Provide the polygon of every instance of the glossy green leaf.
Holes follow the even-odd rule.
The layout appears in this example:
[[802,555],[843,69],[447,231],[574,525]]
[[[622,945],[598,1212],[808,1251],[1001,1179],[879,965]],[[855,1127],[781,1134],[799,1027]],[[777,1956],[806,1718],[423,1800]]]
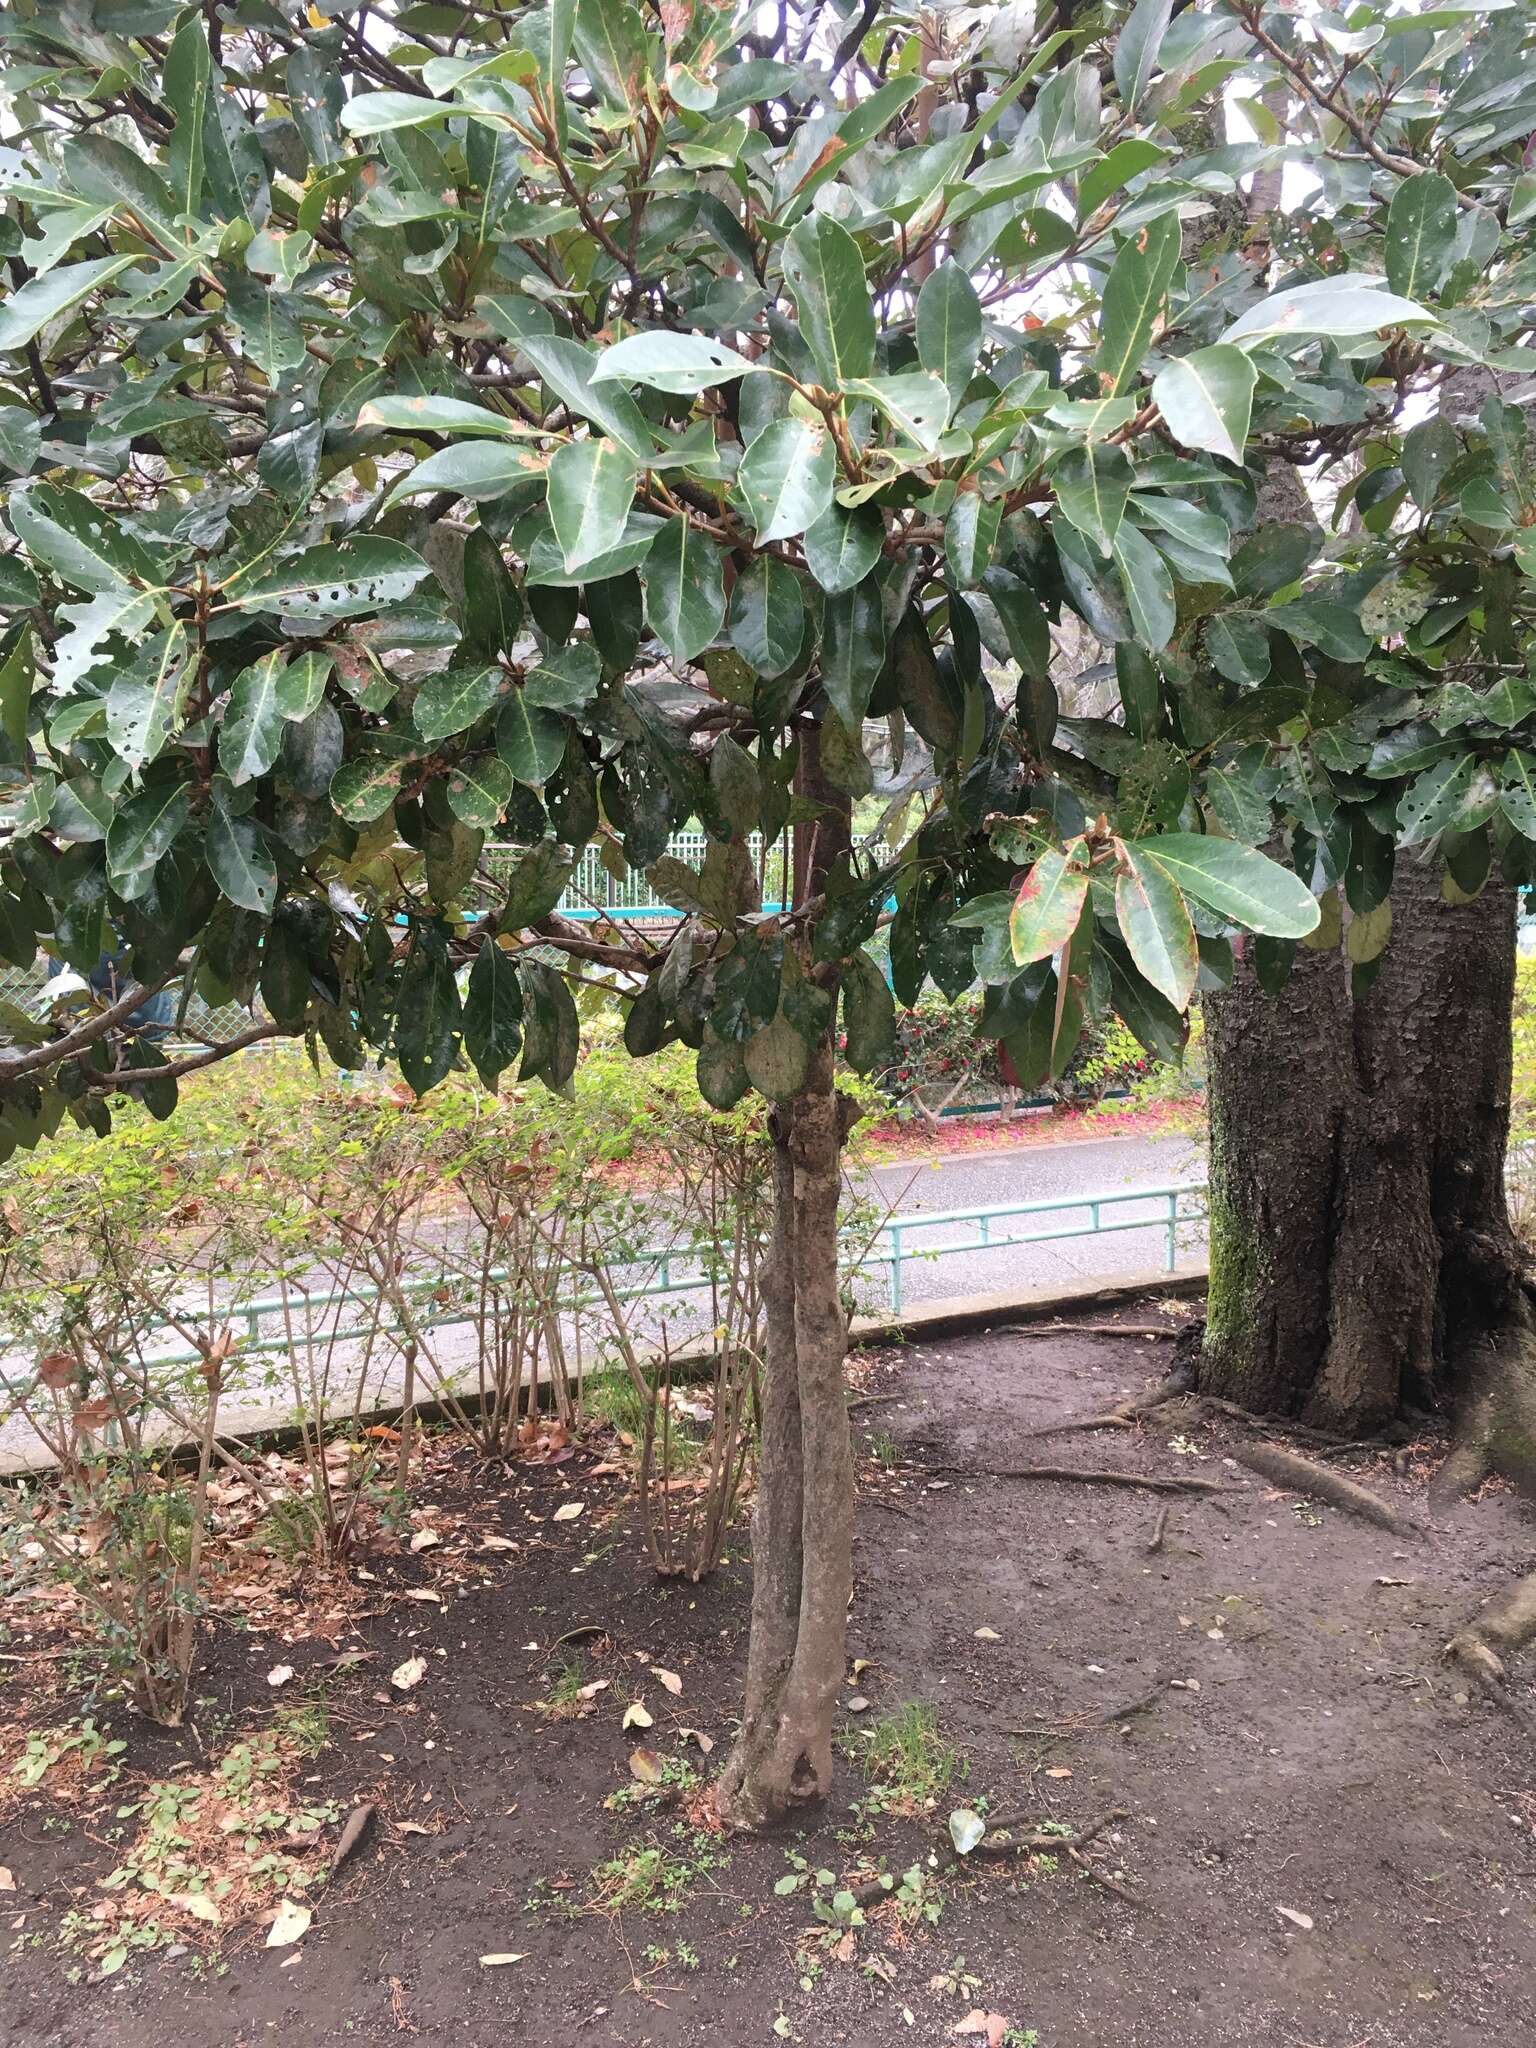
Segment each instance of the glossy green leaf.
[[809,570],[822,591],[830,594],[849,590],[863,580],[881,556],[885,532],[884,521],[876,508],[865,506],[849,509],[834,502],[806,530],[801,541]]
[[851,401],[864,399],[874,405],[901,437],[929,455],[938,450],[950,413],[950,395],[943,380],[933,374],[908,372],[897,375],[850,379],[844,388]]
[[799,576],[784,562],[766,556],[757,558],[737,577],[730,599],[730,633],[732,644],[758,676],[777,677],[790,669],[799,657],[806,630],[806,609]]
[[1051,472],[1051,481],[1061,513],[1108,559],[1123,519],[1135,473],[1125,450],[1108,444],[1098,443],[1071,451]]
[[623,538],[639,477],[632,456],[604,436],[563,443],[552,458],[548,474],[548,509],[568,570],[578,569],[616,548]]
[[983,315],[979,296],[965,268],[951,259],[935,267],[921,285],[916,305],[916,337],[921,367],[945,384],[952,405],[958,404],[975,370],[983,336]]
[[1172,0],[1137,0],[1115,42],[1113,68],[1115,81],[1127,112],[1134,113],[1155,74],[1160,51],[1172,15]]
[[281,650],[276,650],[248,668],[235,680],[219,731],[219,767],[230,783],[236,787],[266,774],[276,760],[283,736],[284,714],[278,700],[277,679],[283,667]]
[[469,976],[463,1012],[463,1044],[484,1086],[495,1092],[501,1073],[516,1060],[522,1046],[523,998],[514,958],[489,938],[481,946]]
[[433,743],[466,730],[486,715],[503,697],[504,677],[496,666],[452,667],[425,677],[418,690],[411,714],[416,729],[423,739]]
[[1172,833],[1142,841],[1133,849],[1138,857],[1156,862],[1184,894],[1251,932],[1279,938],[1302,938],[1317,927],[1320,915],[1316,899],[1297,875],[1257,851],[1229,840],[1200,834]]
[[1242,464],[1257,374],[1249,357],[1231,345],[1216,345],[1170,361],[1153,381],[1152,396],[1171,432],[1183,446],[1213,452],[1234,463]]
[[1224,343],[1259,342],[1317,335],[1343,338],[1388,331],[1398,327],[1439,325],[1437,316],[1412,300],[1375,287],[1375,281],[1352,272],[1274,292],[1234,322],[1221,338]]
[[713,543],[693,529],[684,518],[669,520],[651,548],[644,565],[646,621],[676,661],[690,661],[716,638],[724,622],[726,606],[721,557]]
[[269,914],[275,902],[277,890],[277,870],[264,834],[256,820],[246,815],[232,815],[216,802],[209,811],[206,846],[209,870],[222,894],[237,907],[263,915]]
[[531,787],[541,787],[559,765],[565,750],[567,724],[560,714],[528,704],[526,690],[513,690],[507,697],[496,723],[495,736],[496,751],[518,782]]
[[131,254],[59,266],[12,291],[0,309],[0,353],[21,351],[47,326],[81,306],[92,293],[119,277],[139,259]]
[[403,1075],[416,1094],[424,1094],[446,1076],[453,1064],[459,1036],[461,1003],[444,933],[437,927],[422,924],[416,928],[401,976],[393,1047]]
[[322,544],[250,577],[240,571],[225,584],[221,602],[242,608],[264,610],[299,619],[324,619],[363,615],[406,598],[429,573],[428,565],[414,550],[397,541],[374,535],[332,544]]
[[797,536],[824,513],[831,502],[836,470],[836,453],[827,428],[788,416],[767,425],[745,449],[736,481],[761,545]]
[[1385,256],[1387,283],[1392,291],[1413,302],[1438,288],[1453,251],[1457,232],[1457,190],[1451,179],[1442,173],[1425,171],[1404,179],[1393,194],[1386,225]]
[[1099,326],[1100,338],[1094,359],[1104,393],[1112,397],[1124,393],[1133,382],[1148,347],[1182,251],[1178,215],[1164,213],[1122,242],[1104,287]]
[[868,1076],[891,1064],[896,1049],[896,1014],[893,994],[879,966],[864,951],[855,951],[845,961],[842,974],[842,991],[844,1034],[844,1058],[854,1071]]
[[413,497],[447,490],[470,501],[498,498],[543,471],[538,457],[519,447],[492,440],[469,439],[441,450],[418,463],[392,490],[384,505],[386,510]]
[[1149,983],[1179,1011],[1186,1009],[1194,991],[1200,961],[1194,931],[1182,894],[1164,867],[1135,845],[1120,843],[1117,848],[1124,865],[1115,885],[1116,918],[1134,964]]
[[800,326],[826,388],[837,393],[845,389],[850,380],[871,375],[875,360],[876,328],[862,254],[849,231],[826,214],[813,211],[804,218],[789,237],[783,256],[784,274],[796,304]]

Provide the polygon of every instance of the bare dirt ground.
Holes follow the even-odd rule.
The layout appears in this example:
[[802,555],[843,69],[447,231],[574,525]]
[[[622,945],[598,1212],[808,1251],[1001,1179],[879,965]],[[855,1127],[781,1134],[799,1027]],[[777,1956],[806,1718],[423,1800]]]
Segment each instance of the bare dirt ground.
[[[701,1587],[657,1583],[632,1539],[623,1482],[577,1457],[505,1475],[445,1456],[423,1523],[444,1540],[373,1557],[351,1595],[303,1586],[245,1630],[214,1629],[196,1731],[170,1735],[109,1714],[120,1775],[53,1773],[0,1801],[0,1859],[16,1888],[0,1897],[0,2041],[86,2048],[297,2048],[342,2042],[655,2048],[783,2040],[873,2048],[970,2040],[1054,2048],[1516,2048],[1536,2035],[1536,1761],[1517,1726],[1439,1661],[1452,1628],[1532,1561],[1536,1528],[1509,1494],[1491,1494],[1419,1543],[1354,1522],[1227,1464],[1227,1431],[1164,1411],[1136,1430],[1026,1441],[1030,1427],[1100,1408],[1154,1376],[1167,1347],[1087,1335],[1002,1332],[880,1354],[855,1419],[865,1449],[851,1653],[839,1805],[796,1836],[725,1841],[704,1827],[677,1765],[710,1768],[694,1730],[724,1751],[745,1657],[748,1572],[742,1554]],[[298,1699],[323,1706],[319,1743],[271,1792],[298,1855],[328,1855],[340,1829],[328,1819],[311,1849],[284,1804],[378,1802],[371,1832],[329,1886],[306,1894],[314,1920],[294,1947],[267,1950],[262,1920],[134,1953],[105,1982],[71,1911],[89,1923],[141,1822],[145,1782],[195,1776]],[[898,1878],[946,1841],[949,1809],[981,1805],[1073,1826],[1125,1809],[1081,1861],[1048,1853],[926,1873],[928,1916],[870,1900],[863,1927],[828,1926],[812,1909],[886,1865]],[[883,1811],[859,1765],[877,1731],[911,1702],[929,1703],[958,1773],[926,1814]],[[81,1704],[11,1616],[4,1757],[15,1756],[24,1712],[58,1723]],[[1216,1481],[1231,1491],[1170,1500],[1160,1548],[1149,1551],[1164,1497],[1119,1487],[990,1479],[978,1470],[1044,1462]],[[1335,1461],[1418,1517],[1435,1445],[1398,1472],[1385,1453]],[[638,1800],[629,1758],[640,1743],[664,1782]],[[402,1693],[388,1674],[418,1655],[426,1675]],[[275,1693],[266,1677],[281,1661],[296,1673]],[[637,1700],[652,1724],[621,1726]]]

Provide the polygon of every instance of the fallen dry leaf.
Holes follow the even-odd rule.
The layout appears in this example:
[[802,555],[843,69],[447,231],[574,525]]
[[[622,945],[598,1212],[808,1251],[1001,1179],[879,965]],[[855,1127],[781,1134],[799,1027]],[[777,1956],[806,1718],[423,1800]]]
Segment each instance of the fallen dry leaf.
[[1044,1774],[1048,1777],[1054,1779],[1070,1779],[1073,1774],[1071,1767],[1059,1766],[1048,1769]]
[[654,1725],[652,1717],[642,1701],[636,1701],[629,1704],[624,1714],[621,1726],[626,1730],[632,1726],[648,1728]]
[[580,1501],[568,1501],[555,1510],[551,1520],[558,1522],[568,1522],[577,1519],[584,1511],[585,1502]]
[[273,1667],[267,1674],[267,1682],[269,1686],[275,1689],[287,1684],[295,1675],[293,1666],[285,1664],[280,1664]]
[[976,1640],[986,1642],[999,1642],[1003,1640],[1002,1636],[996,1631],[988,1627],[980,1627],[973,1632]]
[[984,2038],[988,2048],[1001,2048],[1008,2030],[1008,2020],[1004,2015],[974,2008],[950,2030],[954,2036],[972,2036]]
[[424,1658],[415,1656],[399,1664],[391,1674],[391,1684],[399,1691],[409,1691],[419,1684],[426,1675],[427,1666]]
[[675,1696],[680,1696],[684,1687],[680,1676],[672,1671],[653,1665],[649,1667],[651,1673],[669,1693]]
[[1311,1916],[1300,1910],[1278,1905],[1274,1909],[1282,1917],[1304,1931],[1313,1931],[1314,1922]]
[[[221,1925],[221,1916],[217,1907],[206,1892],[194,1893],[167,1894],[168,1903],[178,1906],[200,1922],[211,1925]],[[280,1945],[269,1941],[269,1946]]]
[[591,1701],[602,1691],[610,1687],[611,1681],[605,1678],[601,1678],[585,1684],[578,1689],[578,1697],[584,1701]]
[[629,1757],[629,1768],[632,1776],[640,1782],[651,1784],[660,1783],[663,1770],[663,1759],[655,1750],[641,1747],[634,1750]]
[[714,1739],[703,1731],[692,1727],[684,1727],[677,1730],[678,1735],[684,1740],[693,1739],[704,1754],[709,1755],[715,1746]]
[[479,1956],[480,1967],[490,1968],[501,1967],[518,1963],[526,1958],[526,1952],[495,1952]]
[[411,1538],[409,1548],[412,1553],[418,1553],[442,1544],[442,1538],[439,1532],[430,1528],[424,1528],[415,1532]]
[[514,1541],[498,1535],[486,1535],[481,1540],[481,1548],[488,1551],[515,1552],[521,1547]]
[[289,1946],[301,1939],[310,1926],[313,1917],[312,1908],[286,1898],[279,1905],[265,1943],[267,1949]]
[[15,1880],[12,1872],[8,1867],[0,1866],[0,1891],[7,1892],[14,1892],[16,1888]]

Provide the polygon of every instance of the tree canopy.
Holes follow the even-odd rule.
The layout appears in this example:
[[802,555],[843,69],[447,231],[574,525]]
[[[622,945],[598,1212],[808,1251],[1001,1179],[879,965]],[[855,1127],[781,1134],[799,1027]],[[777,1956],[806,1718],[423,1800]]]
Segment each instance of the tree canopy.
[[[465,8],[432,0],[338,15],[260,0],[196,11],[139,0],[19,1],[2,19],[0,248],[12,285],[0,313],[1,955],[30,964],[40,943],[83,973],[118,958],[124,993],[60,1035],[8,1010],[0,1066],[0,1149],[36,1142],[67,1113],[100,1124],[125,1081],[163,1112],[186,1065],[134,1035],[145,989],[260,1000],[275,1030],[311,1033],[345,1063],[387,1049],[422,1090],[459,1060],[564,1085],[577,1056],[584,979],[622,975],[634,1053],[683,1037],[711,1101],[794,1094],[840,1000],[853,1065],[885,1058],[893,996],[865,948],[886,921],[896,995],[987,985],[985,1019],[1026,1079],[1065,1064],[1085,1018],[1115,1009],[1150,1048],[1176,1051],[1197,976],[1226,977],[1234,929],[1265,934],[1267,962],[1348,907],[1361,972],[1385,944],[1394,846],[1441,841],[1457,888],[1478,888],[1496,848],[1518,880],[1536,832],[1536,690],[1526,676],[1536,489],[1523,405],[1536,297],[1533,12],[1525,0],[1299,16],[1278,4],[1063,8],[1036,33],[1027,6],[944,13],[588,0]],[[579,848],[595,842],[613,873],[641,867],[683,914],[665,935],[555,915]],[[1068,612],[1113,653],[1118,715],[1060,715],[1050,628]],[[798,825],[814,849],[791,903],[764,909],[750,844]],[[1260,488],[1279,464],[1313,479],[1295,520],[1260,517]],[[880,836],[845,851],[847,805],[885,798]],[[667,857],[669,832],[697,819],[709,841],[697,870]],[[488,839],[521,848],[509,875],[486,865]]]

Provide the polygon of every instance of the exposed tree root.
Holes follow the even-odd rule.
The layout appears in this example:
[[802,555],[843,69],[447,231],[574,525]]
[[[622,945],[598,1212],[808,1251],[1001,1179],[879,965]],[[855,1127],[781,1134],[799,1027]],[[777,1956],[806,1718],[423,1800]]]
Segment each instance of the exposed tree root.
[[1018,1326],[1013,1333],[1020,1337],[1035,1337],[1064,1334],[1131,1338],[1137,1340],[1173,1340],[1182,1334],[1185,1325],[1172,1324],[1162,1325],[1069,1322],[1059,1321]]
[[1376,1495],[1334,1471],[1267,1441],[1236,1446],[1233,1455],[1246,1467],[1284,1487],[1304,1493],[1398,1535],[1418,1538],[1425,1531]]
[[1001,1480],[1052,1481],[1088,1484],[1115,1485],[1163,1493],[1225,1494],[1235,1490],[1215,1481],[1196,1478],[1136,1474],[1121,1470],[1043,1466],[1015,1468],[992,1468],[954,1465],[944,1465],[928,1469],[975,1478],[989,1478]]
[[1536,1636],[1536,1572],[1524,1577],[1492,1600],[1449,1641],[1443,1654],[1475,1681],[1483,1692],[1516,1720],[1526,1734],[1536,1740],[1536,1717],[1509,1692],[1504,1659]]
[[1026,1433],[1027,1440],[1040,1440],[1061,1434],[1078,1433],[1114,1427],[1129,1427],[1166,1404],[1191,1392],[1194,1382],[1193,1366],[1182,1362],[1162,1381],[1146,1394],[1118,1405],[1109,1411],[1040,1428]]

